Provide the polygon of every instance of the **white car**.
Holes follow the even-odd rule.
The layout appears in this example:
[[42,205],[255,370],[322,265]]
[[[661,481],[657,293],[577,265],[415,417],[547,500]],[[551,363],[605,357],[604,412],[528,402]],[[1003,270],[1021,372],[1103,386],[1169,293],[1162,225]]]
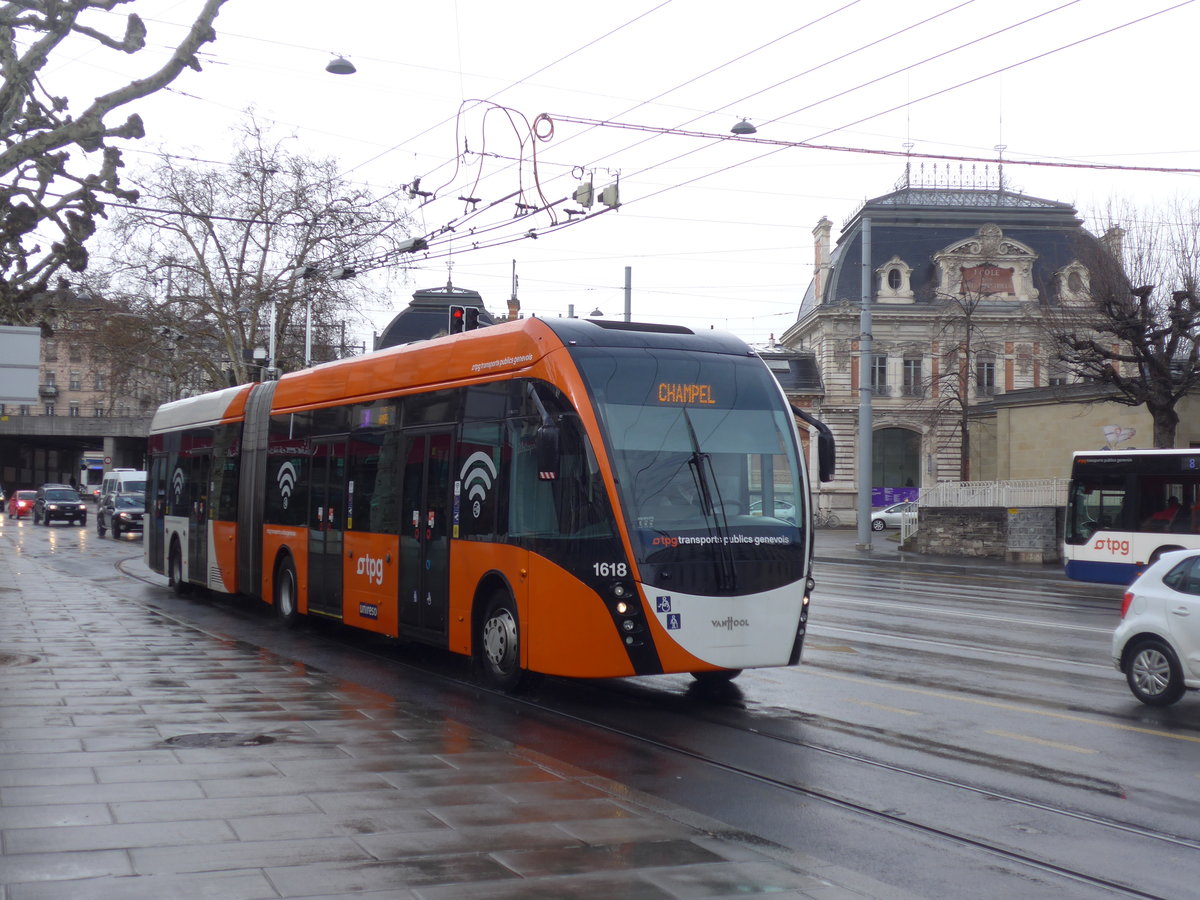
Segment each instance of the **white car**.
[[890,528],[899,528],[904,514],[916,515],[917,503],[913,501],[903,501],[871,512],[871,530],[878,532]]
[[1112,655],[1115,666],[1124,673],[1133,695],[1143,703],[1153,706],[1167,706],[1179,700],[1187,689],[1200,689],[1200,550],[1183,550],[1165,553],[1128,588],[1123,598],[1120,623],[1113,634]]

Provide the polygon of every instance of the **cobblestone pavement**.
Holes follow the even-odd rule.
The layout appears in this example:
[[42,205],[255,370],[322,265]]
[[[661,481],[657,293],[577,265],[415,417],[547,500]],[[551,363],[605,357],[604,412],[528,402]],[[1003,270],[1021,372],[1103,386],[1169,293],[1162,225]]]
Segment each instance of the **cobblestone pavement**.
[[0,533],[0,900],[331,897],[424,898],[713,898],[768,894],[774,897],[847,898],[898,894],[845,868],[769,846],[712,821],[470,727],[419,703],[403,702],[240,642],[209,634],[136,602],[122,577],[62,572]]

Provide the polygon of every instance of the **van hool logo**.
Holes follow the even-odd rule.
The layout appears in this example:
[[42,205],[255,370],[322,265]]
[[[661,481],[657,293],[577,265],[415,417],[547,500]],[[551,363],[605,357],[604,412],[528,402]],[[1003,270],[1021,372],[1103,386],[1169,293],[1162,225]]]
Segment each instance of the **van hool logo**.
[[290,461],[284,463],[280,468],[277,476],[277,480],[282,500],[282,505],[285,510],[288,506],[290,497],[293,492],[297,479],[297,474],[294,466]]
[[185,477],[181,468],[177,467],[172,474],[171,484],[176,503],[180,502],[182,498],[185,482]]
[[712,627],[719,629],[732,631],[736,628],[742,628],[749,627],[750,623],[747,619],[743,619],[731,617],[723,619],[716,619],[712,620]]
[[478,451],[468,457],[461,468],[460,475],[463,491],[472,502],[472,513],[477,519],[481,512],[481,505],[497,477],[498,471],[489,454]]

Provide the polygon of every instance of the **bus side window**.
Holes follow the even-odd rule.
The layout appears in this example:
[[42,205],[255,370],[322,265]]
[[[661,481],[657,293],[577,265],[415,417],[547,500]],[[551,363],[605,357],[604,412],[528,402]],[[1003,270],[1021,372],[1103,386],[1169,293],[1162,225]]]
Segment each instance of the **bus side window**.
[[529,418],[509,421],[509,435],[512,457],[511,475],[508,493],[509,497],[509,534],[514,537],[537,535],[551,535],[557,532],[554,497],[552,490],[554,482],[539,480],[536,456],[536,444],[537,422]]

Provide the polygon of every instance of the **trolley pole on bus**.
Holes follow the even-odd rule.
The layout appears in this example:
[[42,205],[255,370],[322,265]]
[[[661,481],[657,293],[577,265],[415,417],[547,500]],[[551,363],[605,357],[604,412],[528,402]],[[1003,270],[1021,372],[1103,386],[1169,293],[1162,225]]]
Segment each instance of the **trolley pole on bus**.
[[861,229],[861,299],[859,353],[859,387],[860,397],[857,451],[857,550],[868,551],[872,549],[870,523],[873,475],[872,456],[873,451],[872,432],[872,388],[871,378],[873,359],[871,306],[873,291],[873,273],[871,263],[871,220],[864,216]]

